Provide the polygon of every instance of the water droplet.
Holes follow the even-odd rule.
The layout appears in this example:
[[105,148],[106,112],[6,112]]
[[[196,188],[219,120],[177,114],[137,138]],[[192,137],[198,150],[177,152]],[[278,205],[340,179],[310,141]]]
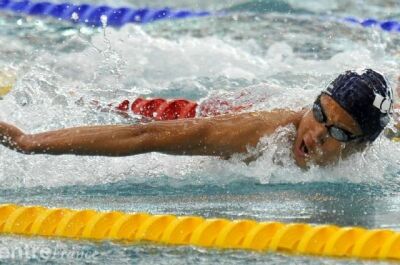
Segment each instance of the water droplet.
[[100,18],[102,25],[103,29],[104,28],[107,26],[108,17],[106,15],[102,15]]
[[71,16],[71,19],[75,21],[77,21],[79,19],[79,15],[75,12],[73,12]]

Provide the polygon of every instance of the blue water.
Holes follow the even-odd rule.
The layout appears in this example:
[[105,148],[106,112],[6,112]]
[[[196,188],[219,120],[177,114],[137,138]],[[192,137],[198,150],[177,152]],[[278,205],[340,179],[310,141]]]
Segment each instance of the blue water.
[[[29,133],[85,124],[133,123],[137,118],[126,119],[114,114],[100,112],[90,107],[90,100],[95,99],[105,104],[139,96],[185,97],[200,100],[220,94],[230,97],[244,89],[252,91],[254,98],[267,96],[269,100],[255,104],[253,110],[283,107],[297,109],[310,104],[315,96],[339,73],[345,70],[369,67],[385,72],[394,87],[399,72],[399,53],[400,34],[367,29],[326,18],[349,16],[400,19],[398,1],[302,1],[202,1],[196,4],[190,1],[124,1],[120,5],[162,7],[166,5],[179,8],[218,10],[224,9],[233,12],[225,16],[176,21],[167,21],[141,26],[130,25],[119,30],[97,30],[58,21],[0,13],[0,70],[5,69],[17,73],[17,82],[13,91],[0,102],[0,119],[16,124]],[[290,156],[290,143],[285,140],[291,128],[285,128],[279,133],[263,140],[260,147],[268,149],[258,160],[247,165],[236,158],[226,161],[205,157],[175,157],[153,153],[133,157],[115,158],[37,155],[28,157],[0,147],[0,203],[38,204],[51,207],[90,208],[101,210],[145,211],[152,213],[167,213],[236,219],[245,218],[321,224],[356,225],[400,230],[400,178],[399,144],[382,137],[364,153],[355,155],[333,167],[322,168],[316,167],[304,172],[295,166]],[[217,264],[265,263],[270,264],[359,264],[361,261],[294,256],[282,254],[208,250],[189,247],[169,247],[146,244],[121,245],[110,242],[95,242],[1,236],[0,241],[0,261],[9,264],[79,264],[83,263],[124,264]],[[50,256],[33,255],[41,249],[50,252]],[[22,249],[21,255],[7,251]],[[89,1],[93,3],[107,3],[103,1]]]

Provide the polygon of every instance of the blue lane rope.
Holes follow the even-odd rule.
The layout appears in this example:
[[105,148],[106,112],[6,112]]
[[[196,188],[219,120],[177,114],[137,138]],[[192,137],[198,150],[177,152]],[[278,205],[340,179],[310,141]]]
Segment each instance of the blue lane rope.
[[363,19],[359,19],[352,17],[347,17],[343,19],[343,21],[355,24],[357,24],[363,27],[377,27],[385,31],[392,32],[400,32],[400,22],[395,20],[385,20],[381,21],[376,19],[371,18]]
[[[105,5],[96,6],[96,5],[85,4],[75,5],[71,3],[64,3],[56,4],[45,1],[43,2],[32,2],[28,0],[0,0],[0,10],[7,10],[11,12],[31,15],[46,16],[50,16],[60,20],[64,20],[76,23],[83,23],[90,26],[98,27],[103,25],[102,16],[107,17],[107,26],[120,27],[128,23],[133,23],[140,24],[152,22],[160,20],[168,20],[208,16],[213,15],[211,12],[205,11],[198,12],[189,10],[174,10],[170,8],[156,9],[145,8],[135,9],[127,7],[113,8],[109,6]],[[345,22],[359,25],[363,27],[377,27],[385,31],[394,32],[400,32],[400,22],[395,20],[385,20],[381,21],[371,18],[363,19],[359,19],[352,17],[347,17],[340,20]]]
[[60,20],[64,20],[76,23],[83,23],[90,26],[99,27],[103,25],[102,16],[107,16],[107,26],[120,27],[128,23],[135,23],[139,24],[168,19],[179,19],[195,17],[202,17],[211,15],[211,13],[206,11],[197,12],[189,10],[173,10],[169,8],[157,9],[144,8],[138,9],[128,8],[130,7],[113,8],[109,6],[103,5],[100,6],[85,4],[76,5],[69,3],[54,4],[49,2],[33,2],[26,0],[0,0],[0,10],[5,10],[15,13],[19,13],[31,15],[46,16],[50,16]]

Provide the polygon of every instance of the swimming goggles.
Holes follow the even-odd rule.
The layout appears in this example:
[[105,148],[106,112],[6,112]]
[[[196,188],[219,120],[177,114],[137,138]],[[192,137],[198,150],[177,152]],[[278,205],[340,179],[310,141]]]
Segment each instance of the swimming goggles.
[[331,137],[339,141],[340,142],[347,142],[363,137],[361,136],[355,136],[351,133],[346,130],[345,130],[334,125],[328,125],[326,124],[327,120],[327,117],[321,105],[321,103],[320,99],[322,94],[320,94],[317,98],[313,105],[312,109],[315,120],[320,123],[323,123],[327,129],[328,132]]

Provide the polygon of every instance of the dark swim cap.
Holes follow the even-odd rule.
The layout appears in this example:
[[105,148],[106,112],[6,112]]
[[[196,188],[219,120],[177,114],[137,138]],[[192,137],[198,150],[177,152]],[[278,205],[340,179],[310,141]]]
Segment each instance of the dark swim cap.
[[366,69],[361,75],[353,71],[347,71],[343,74],[339,75],[328,87],[326,91],[322,92],[329,95],[344,109],[349,113],[358,124],[363,133],[360,141],[373,141],[377,138],[384,128],[389,123],[393,102],[393,94],[384,77],[380,74],[370,69]]

